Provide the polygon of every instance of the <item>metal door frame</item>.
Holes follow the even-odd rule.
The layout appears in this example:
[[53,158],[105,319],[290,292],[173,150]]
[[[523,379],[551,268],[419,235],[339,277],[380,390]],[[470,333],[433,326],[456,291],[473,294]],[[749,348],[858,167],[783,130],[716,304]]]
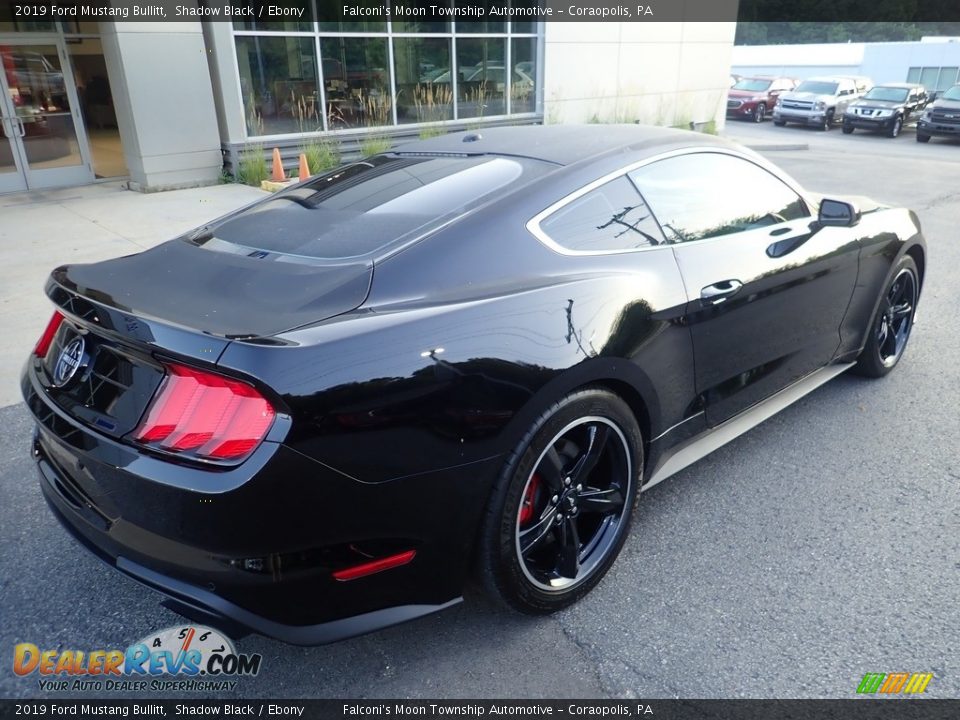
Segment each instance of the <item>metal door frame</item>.
[[[77,185],[93,182],[95,178],[85,125],[79,102],[73,70],[63,36],[54,33],[0,34],[0,46],[23,46],[52,45],[56,48],[69,104],[80,155],[80,164],[72,166],[38,169],[31,169],[27,160],[25,147],[22,140],[23,126],[16,118],[16,112],[11,100],[5,73],[0,70],[0,111],[4,116],[6,126],[11,135],[14,158],[19,172],[0,175],[0,192],[10,192]],[[8,188],[4,180],[5,176],[19,174],[20,182]]]

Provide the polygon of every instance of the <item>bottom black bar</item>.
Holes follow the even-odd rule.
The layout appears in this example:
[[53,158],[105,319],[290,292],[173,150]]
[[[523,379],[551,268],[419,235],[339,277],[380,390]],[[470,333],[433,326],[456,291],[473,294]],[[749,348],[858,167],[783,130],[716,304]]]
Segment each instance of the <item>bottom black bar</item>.
[[960,699],[941,700],[914,698],[864,699],[845,700],[456,700],[385,700],[367,701],[345,700],[106,700],[98,699],[54,700],[0,700],[0,718],[84,718],[117,717],[155,718],[222,717],[302,718],[306,720],[340,718],[548,718],[653,718],[660,720],[944,720],[960,718]]

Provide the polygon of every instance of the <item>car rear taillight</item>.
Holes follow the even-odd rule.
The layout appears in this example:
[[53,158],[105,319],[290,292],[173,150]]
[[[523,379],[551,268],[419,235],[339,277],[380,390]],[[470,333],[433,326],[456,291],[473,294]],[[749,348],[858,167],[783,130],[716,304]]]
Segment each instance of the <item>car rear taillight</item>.
[[166,376],[144,419],[133,433],[133,439],[143,445],[171,453],[182,454],[202,459],[239,461],[251,454],[267,434],[275,417],[275,410],[251,385],[215,374],[176,364],[168,364]]
[[63,314],[57,309],[53,314],[37,343],[34,350],[34,355],[40,358],[45,357],[60,326],[64,319]]

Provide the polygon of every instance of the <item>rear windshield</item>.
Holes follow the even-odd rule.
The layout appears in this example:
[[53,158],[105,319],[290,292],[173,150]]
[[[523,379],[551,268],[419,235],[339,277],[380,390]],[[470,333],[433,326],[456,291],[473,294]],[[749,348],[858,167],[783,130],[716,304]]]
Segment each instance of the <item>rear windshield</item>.
[[837,92],[838,83],[818,81],[803,81],[795,88],[795,92],[802,93],[811,93],[821,95],[833,95]]
[[339,259],[373,254],[417,237],[489,199],[494,193],[530,180],[551,166],[533,160],[488,156],[434,156],[391,155],[376,157],[343,167],[286,191],[227,220],[200,241],[225,250],[233,244],[233,252],[254,251],[321,259]]
[[906,88],[880,87],[873,87],[864,97],[865,100],[871,100],[897,102],[901,102],[906,100],[909,90]]
[[737,82],[732,89],[737,90],[741,90],[755,92],[764,92],[770,87],[772,80],[754,79],[744,79]]

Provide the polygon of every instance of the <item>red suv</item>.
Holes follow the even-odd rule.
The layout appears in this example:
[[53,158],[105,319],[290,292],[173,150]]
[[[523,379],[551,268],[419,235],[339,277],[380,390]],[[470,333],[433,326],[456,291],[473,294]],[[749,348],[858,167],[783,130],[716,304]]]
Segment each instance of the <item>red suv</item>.
[[768,110],[773,108],[780,93],[792,90],[798,84],[794,78],[758,76],[741,78],[728,90],[728,95],[726,115],[730,118],[750,119],[756,122],[761,122],[765,119]]

